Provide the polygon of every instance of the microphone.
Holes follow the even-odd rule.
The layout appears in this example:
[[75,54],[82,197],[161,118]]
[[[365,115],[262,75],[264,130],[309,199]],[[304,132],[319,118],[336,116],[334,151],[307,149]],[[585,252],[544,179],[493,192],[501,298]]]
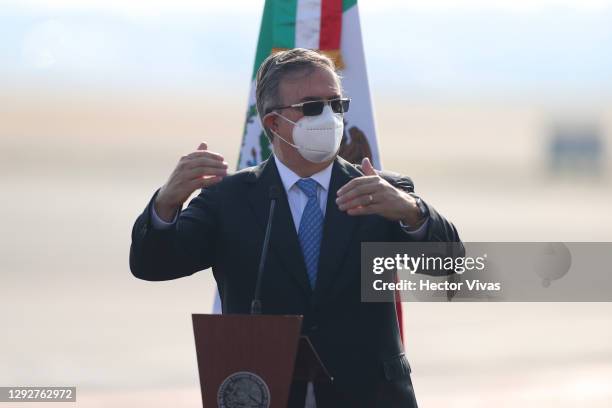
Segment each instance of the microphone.
[[251,315],[257,315],[261,314],[261,286],[264,270],[265,263],[269,247],[269,242],[273,218],[275,210],[276,201],[280,196],[280,191],[278,186],[271,186],[269,190],[269,196],[270,202],[269,215],[261,254],[256,283],[254,297],[251,303]]

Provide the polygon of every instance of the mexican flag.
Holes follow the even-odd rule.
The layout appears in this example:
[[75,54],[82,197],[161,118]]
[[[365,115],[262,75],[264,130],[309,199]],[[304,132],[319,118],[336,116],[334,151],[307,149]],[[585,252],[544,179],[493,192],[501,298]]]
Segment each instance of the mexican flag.
[[[255,91],[255,79],[258,68],[267,56],[277,51],[294,48],[306,48],[319,50],[334,60],[341,76],[344,94],[352,99],[349,112],[345,116],[345,129],[339,153],[344,159],[354,163],[360,163],[364,157],[369,157],[375,168],[381,169],[381,159],[379,153],[365,61],[357,0],[266,0],[262,20],[252,74],[248,105],[238,164],[238,169],[253,166],[268,158],[271,153],[270,144],[262,129],[256,108]],[[401,303],[397,302],[397,307],[400,329],[402,325]],[[220,312],[220,306],[217,298],[215,309]]]

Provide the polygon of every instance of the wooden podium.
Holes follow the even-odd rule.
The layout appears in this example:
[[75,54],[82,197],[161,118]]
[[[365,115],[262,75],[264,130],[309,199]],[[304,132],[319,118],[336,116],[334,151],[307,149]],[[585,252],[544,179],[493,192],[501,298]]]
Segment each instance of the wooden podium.
[[245,407],[260,408],[286,408],[291,382],[295,380],[310,381],[333,381],[308,338],[300,335],[302,316],[290,315],[222,315],[192,314],[200,383],[204,408],[218,407],[223,408]]

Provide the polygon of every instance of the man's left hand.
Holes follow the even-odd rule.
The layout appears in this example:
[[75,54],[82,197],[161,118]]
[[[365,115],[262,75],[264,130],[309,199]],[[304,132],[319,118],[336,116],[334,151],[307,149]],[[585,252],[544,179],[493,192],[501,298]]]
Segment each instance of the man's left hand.
[[423,220],[414,197],[395,187],[378,175],[367,157],[362,160],[362,169],[365,175],[353,179],[338,190],[336,202],[340,210],[345,211],[350,215],[361,215],[376,214],[393,221],[401,221],[405,224],[417,228]]

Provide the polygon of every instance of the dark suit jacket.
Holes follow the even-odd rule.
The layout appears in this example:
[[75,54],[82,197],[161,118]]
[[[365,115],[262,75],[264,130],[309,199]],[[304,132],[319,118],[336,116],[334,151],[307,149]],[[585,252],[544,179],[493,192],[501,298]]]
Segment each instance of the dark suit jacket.
[[[269,210],[269,189],[274,185],[281,191],[270,239],[270,250],[262,283],[262,309],[264,314],[296,314],[304,316],[303,334],[308,335],[335,380],[333,386],[326,389],[331,398],[355,399],[352,406],[416,406],[409,377],[410,369],[399,334],[395,305],[391,303],[361,303],[360,298],[360,245],[362,241],[410,241],[411,237],[396,223],[376,215],[350,216],[339,210],[335,202],[337,190],[353,178],[362,176],[361,168],[337,157],[333,165],[327,204],[316,288],[311,291],[305,265],[287,199],[274,160],[269,160],[225,178],[219,183],[200,192],[181,213],[175,226],[167,230],[153,229],[151,222],[151,210],[157,191],[133,226],[130,265],[133,275],[144,280],[158,281],[179,278],[211,267],[221,296],[223,313],[249,313]],[[454,226],[428,205],[431,214],[425,241],[458,241],[459,237]],[[398,188],[411,192],[415,188],[410,178],[382,171],[381,176]],[[316,388],[317,398],[325,393]],[[389,400],[388,404],[379,403],[385,398]]]

